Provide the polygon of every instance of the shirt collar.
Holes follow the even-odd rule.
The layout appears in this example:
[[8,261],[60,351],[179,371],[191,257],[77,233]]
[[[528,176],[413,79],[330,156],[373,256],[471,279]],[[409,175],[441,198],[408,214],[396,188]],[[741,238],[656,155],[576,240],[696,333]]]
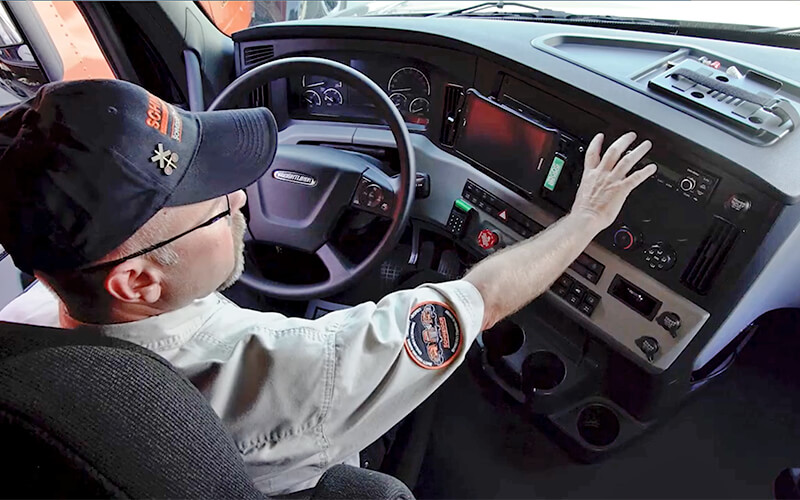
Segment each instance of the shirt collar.
[[70,318],[68,319],[85,330],[95,331],[103,335],[128,341],[157,352],[172,348],[182,343],[188,338],[195,334],[214,312],[222,306],[223,302],[218,294],[213,293],[203,298],[197,299],[182,308],[162,314],[131,322],[99,325],[82,323]]

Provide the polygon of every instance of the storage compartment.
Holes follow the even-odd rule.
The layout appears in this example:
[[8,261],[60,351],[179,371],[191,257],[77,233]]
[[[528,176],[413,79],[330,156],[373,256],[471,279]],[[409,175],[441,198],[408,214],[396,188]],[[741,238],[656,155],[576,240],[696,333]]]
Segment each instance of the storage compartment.
[[614,450],[619,449],[646,431],[650,423],[640,422],[613,401],[603,396],[593,396],[580,401],[572,407],[559,413],[548,416],[548,423],[555,426],[554,438],[575,458],[584,462],[593,462],[601,459]]
[[521,327],[512,321],[506,319],[501,321],[491,328],[483,333],[483,341],[489,363],[496,365],[498,360],[505,356],[511,355],[519,350],[522,346],[525,340],[525,335]]
[[566,366],[563,360],[556,354],[550,351],[541,350],[533,353],[527,356],[522,364],[521,383],[523,390],[527,395],[538,391],[551,391],[561,384],[566,377],[567,373]]
[[531,41],[532,46],[617,82],[702,120],[750,144],[765,146],[775,143],[800,126],[800,88],[795,83],[760,68],[754,64],[686,44],[659,42],[634,37],[615,37],[572,35],[546,35]]
[[591,404],[582,409],[578,415],[576,425],[578,433],[586,442],[593,446],[604,447],[611,445],[617,438],[620,432],[620,422],[619,418],[615,412],[607,406],[600,404]]
[[511,320],[501,322],[491,329],[483,332],[478,341],[482,349],[482,370],[505,391],[535,414],[549,414],[570,407],[596,390],[601,381],[605,354],[594,341],[590,340],[581,327],[552,308],[542,299],[538,299],[513,316]]

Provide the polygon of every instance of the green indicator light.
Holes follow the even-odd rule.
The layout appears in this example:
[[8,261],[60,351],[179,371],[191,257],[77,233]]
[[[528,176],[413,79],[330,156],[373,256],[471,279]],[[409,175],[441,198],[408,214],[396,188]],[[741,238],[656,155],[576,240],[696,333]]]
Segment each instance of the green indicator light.
[[562,158],[556,156],[554,158],[544,184],[544,187],[552,192],[554,190],[556,185],[565,162]]
[[459,199],[458,198],[455,202],[456,207],[462,211],[464,212],[468,212],[474,208],[469,204],[463,200]]

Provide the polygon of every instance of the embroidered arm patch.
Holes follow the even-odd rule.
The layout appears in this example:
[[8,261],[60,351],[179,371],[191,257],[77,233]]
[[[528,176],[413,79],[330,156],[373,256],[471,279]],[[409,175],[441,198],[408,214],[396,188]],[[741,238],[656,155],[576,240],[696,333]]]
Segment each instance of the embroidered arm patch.
[[458,319],[451,308],[440,302],[424,302],[414,306],[411,310],[405,343],[405,348],[408,354],[415,363],[426,369],[439,369],[448,366],[461,349],[462,336]]

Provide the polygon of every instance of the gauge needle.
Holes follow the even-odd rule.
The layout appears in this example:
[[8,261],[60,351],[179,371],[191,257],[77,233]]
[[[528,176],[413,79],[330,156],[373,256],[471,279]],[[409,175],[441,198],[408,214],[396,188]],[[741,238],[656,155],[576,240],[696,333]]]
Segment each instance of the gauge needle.
[[403,88],[399,89],[392,89],[393,92],[404,92],[412,90],[411,88]]

